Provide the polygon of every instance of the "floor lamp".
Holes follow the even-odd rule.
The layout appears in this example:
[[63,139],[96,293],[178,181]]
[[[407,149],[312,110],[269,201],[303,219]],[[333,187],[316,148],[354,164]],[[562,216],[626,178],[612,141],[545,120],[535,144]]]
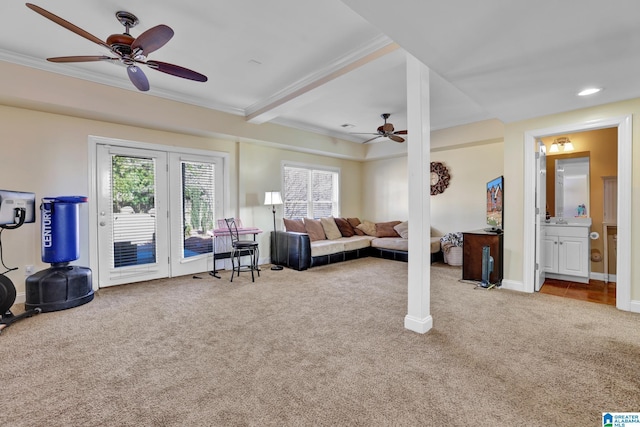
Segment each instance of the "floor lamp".
[[[275,191],[273,192],[265,192],[265,198],[264,205],[272,205],[274,229],[272,244],[275,245],[275,255],[276,261],[278,258],[278,249],[276,241],[276,220],[275,216],[276,212],[276,208],[275,205],[279,205],[283,204],[280,192]],[[272,259],[272,265],[271,270],[282,270],[283,266],[276,264]]]

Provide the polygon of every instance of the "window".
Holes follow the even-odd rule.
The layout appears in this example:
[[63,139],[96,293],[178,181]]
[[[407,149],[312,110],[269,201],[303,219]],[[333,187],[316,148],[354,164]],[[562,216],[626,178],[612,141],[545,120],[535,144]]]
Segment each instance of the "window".
[[212,245],[211,236],[213,235],[215,212],[215,167],[213,163],[186,161],[181,161],[182,187],[183,254],[184,258],[212,252]]
[[339,169],[323,169],[306,166],[285,164],[283,168],[284,184],[284,217],[289,219],[308,218],[319,218],[339,215]]
[[155,216],[156,206],[156,174],[157,164],[154,158],[146,158],[123,155],[111,155],[110,193],[113,216],[112,240],[113,244],[113,268],[135,265],[150,264],[156,263],[156,230],[157,224]]

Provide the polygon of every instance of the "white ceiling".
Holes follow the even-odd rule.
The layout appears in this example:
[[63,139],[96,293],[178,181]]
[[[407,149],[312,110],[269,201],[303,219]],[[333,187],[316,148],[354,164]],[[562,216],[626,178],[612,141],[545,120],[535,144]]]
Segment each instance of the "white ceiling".
[[[157,24],[167,24],[176,32],[172,40],[148,58],[173,63],[208,75],[207,83],[192,82],[143,67],[151,85],[150,95],[165,97],[247,117],[252,123],[272,122],[359,142],[370,138],[354,132],[373,132],[382,122],[380,114],[389,112],[396,130],[406,128],[405,54],[409,52],[431,68],[431,122],[433,130],[495,118],[507,122],[561,112],[640,96],[640,3],[635,0],[543,0],[531,2],[461,0],[446,2],[399,0],[389,3],[378,0],[330,0],[212,1],[152,2],[141,0],[88,0],[83,1],[37,0],[36,4],[104,40],[111,34],[125,31],[115,17],[115,11],[126,10],[138,16],[140,23],[130,31],[134,37]],[[0,7],[4,19],[0,32],[0,59],[135,91],[123,66],[101,62],[62,64],[46,62],[47,57],[77,55],[107,55],[108,51],[28,9],[23,2],[5,1]],[[589,85],[605,88],[601,93],[585,98],[575,94]],[[342,124],[353,124],[354,128],[344,129]]]

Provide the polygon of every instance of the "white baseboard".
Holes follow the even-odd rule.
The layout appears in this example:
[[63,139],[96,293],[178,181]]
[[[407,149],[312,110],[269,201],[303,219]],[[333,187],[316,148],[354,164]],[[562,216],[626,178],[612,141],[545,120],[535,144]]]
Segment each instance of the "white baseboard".
[[501,284],[501,288],[511,290],[523,292],[527,292],[524,287],[524,283],[519,281],[507,280],[503,279]]
[[17,293],[15,303],[19,303],[21,304],[26,302],[26,293]]
[[630,302],[629,311],[632,312],[636,313],[640,313],[640,301],[636,300],[631,300]]
[[269,257],[261,257],[263,258],[259,258],[258,263],[259,265],[270,264],[271,264],[271,261]]
[[[604,273],[594,272],[590,272],[590,279],[602,281],[605,281],[605,277]],[[612,274],[608,274],[608,282],[617,282],[616,277],[616,275]]]

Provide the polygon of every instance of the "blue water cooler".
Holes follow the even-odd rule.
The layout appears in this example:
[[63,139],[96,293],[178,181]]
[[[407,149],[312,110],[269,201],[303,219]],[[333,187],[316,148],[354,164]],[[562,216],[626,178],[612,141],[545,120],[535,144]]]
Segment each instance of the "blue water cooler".
[[91,271],[89,268],[69,265],[71,261],[77,260],[80,256],[79,224],[80,214],[80,205],[87,202],[87,198],[83,196],[65,196],[52,198],[44,198],[40,207],[41,213],[41,229],[42,261],[51,264],[50,268],[38,272],[26,278],[26,294],[25,309],[39,308],[44,312],[56,311],[75,307],[90,302],[94,296]]

